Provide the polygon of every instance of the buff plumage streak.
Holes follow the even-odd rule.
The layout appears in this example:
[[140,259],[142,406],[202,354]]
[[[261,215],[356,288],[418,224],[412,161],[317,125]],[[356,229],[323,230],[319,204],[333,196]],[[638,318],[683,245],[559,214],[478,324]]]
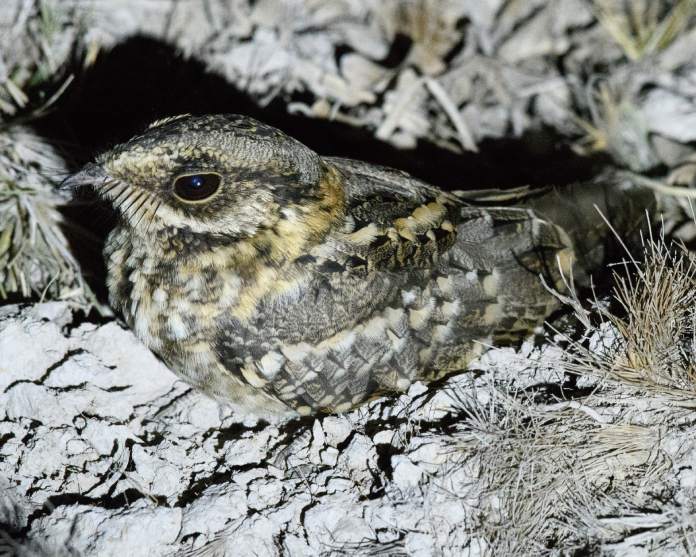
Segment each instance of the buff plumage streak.
[[66,188],[90,184],[123,215],[106,244],[110,300],[139,338],[177,374],[193,386],[248,413],[267,418],[346,410],[379,393],[405,391],[414,380],[429,380],[463,368],[485,346],[524,336],[558,306],[540,279],[561,288],[560,272],[580,282],[603,261],[607,228],[595,205],[621,232],[635,227],[655,199],[651,192],[596,183],[546,190],[450,194],[395,170],[346,159],[321,156],[276,129],[241,115],[184,116],[154,122],[144,133],[108,151],[66,182]]

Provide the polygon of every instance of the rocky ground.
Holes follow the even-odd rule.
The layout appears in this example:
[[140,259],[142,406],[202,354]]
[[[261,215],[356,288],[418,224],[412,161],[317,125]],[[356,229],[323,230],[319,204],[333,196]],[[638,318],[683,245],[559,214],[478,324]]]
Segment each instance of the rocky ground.
[[561,548],[600,547],[620,556],[678,547],[675,538],[692,541],[691,520],[686,515],[695,479],[690,463],[696,448],[684,432],[669,431],[662,423],[664,404],[644,398],[638,403],[621,400],[630,393],[603,389],[578,401],[539,403],[545,391],[562,383],[561,349],[552,347],[493,350],[468,372],[431,387],[417,383],[404,396],[377,400],[351,413],[277,425],[244,422],[180,382],[118,322],[88,323],[65,303],[55,302],[26,306],[5,306],[0,312],[0,409],[0,465],[3,499],[0,509],[6,550],[22,555],[453,555],[523,554],[551,540]]
[[[618,318],[609,313],[611,290],[597,293],[600,302],[568,298],[566,316],[520,349],[492,349],[462,373],[433,385],[416,384],[403,396],[376,400],[348,414],[267,425],[232,413],[179,382],[104,306],[97,247],[106,220],[82,205],[58,211],[64,201],[54,190],[64,175],[113,142],[126,138],[153,119],[179,112],[244,111],[282,127],[312,146],[405,168],[444,187],[481,187],[568,182],[593,176],[598,165],[646,175],[665,191],[678,187],[682,208],[691,207],[683,186],[695,185],[696,31],[693,1],[529,0],[442,1],[428,0],[211,0],[192,2],[169,0],[8,0],[0,6],[0,525],[0,553],[23,555],[689,555],[696,552],[694,374],[694,267],[688,251],[675,259],[648,247],[648,264],[633,270],[641,279],[617,295],[625,310]],[[693,238],[693,224],[677,231],[687,241]]]
[[[379,554],[483,554],[489,542],[476,532],[485,495],[477,484],[482,472],[469,460],[472,447],[458,447],[462,419],[477,420],[466,412],[481,398],[480,412],[497,409],[485,387],[491,379],[465,374],[433,389],[417,383],[402,398],[378,400],[350,414],[276,425],[242,423],[211,400],[188,389],[117,322],[75,325],[76,315],[66,303],[53,302],[29,306],[5,306],[0,313],[0,343],[4,362],[0,367],[2,461],[3,493],[2,520],[27,540],[19,553],[98,555],[166,555]],[[484,447],[493,432],[480,431]],[[537,370],[526,379],[545,374]]]

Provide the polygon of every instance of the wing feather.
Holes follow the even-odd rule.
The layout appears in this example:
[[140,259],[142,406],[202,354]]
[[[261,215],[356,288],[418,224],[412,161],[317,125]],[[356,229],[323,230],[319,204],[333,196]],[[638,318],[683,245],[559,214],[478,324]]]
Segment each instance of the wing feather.
[[[221,358],[250,367],[260,360],[259,347],[273,355],[273,377],[263,388],[302,413],[344,410],[379,392],[405,389],[414,380],[461,368],[481,349],[477,342],[489,343],[508,334],[518,334],[536,324],[556,302],[541,285],[537,275],[547,273],[557,279],[553,271],[557,255],[572,247],[563,231],[528,208],[478,207],[396,171],[341,159],[327,159],[341,174],[346,194],[346,218],[344,226],[293,263],[293,275],[304,277],[300,293],[287,300],[281,296],[262,300],[252,321],[247,324],[243,345],[230,343],[231,335],[221,326],[218,347]],[[246,376],[259,378],[249,368]]]

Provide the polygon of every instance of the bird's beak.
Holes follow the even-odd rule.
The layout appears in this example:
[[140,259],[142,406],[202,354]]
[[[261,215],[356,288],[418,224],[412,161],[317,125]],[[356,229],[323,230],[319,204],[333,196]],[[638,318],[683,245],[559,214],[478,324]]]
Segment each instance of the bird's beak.
[[109,175],[105,171],[102,166],[94,163],[88,163],[78,172],[70,176],[61,183],[60,188],[61,190],[74,192],[79,188],[85,186],[97,186],[109,179]]

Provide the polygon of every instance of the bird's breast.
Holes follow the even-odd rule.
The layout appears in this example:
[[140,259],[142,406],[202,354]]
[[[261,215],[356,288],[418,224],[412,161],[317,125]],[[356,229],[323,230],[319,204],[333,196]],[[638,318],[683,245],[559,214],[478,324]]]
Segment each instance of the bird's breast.
[[126,321],[136,334],[148,347],[164,356],[168,352],[180,351],[183,346],[205,342],[214,329],[216,320],[221,311],[231,307],[238,301],[241,282],[239,275],[234,271],[195,259],[176,259],[160,257],[148,246],[142,246],[135,242],[123,241],[123,233],[115,233],[107,244],[108,287],[112,304],[122,312]]
[[273,298],[295,298],[302,289],[303,277],[291,269],[256,262],[240,269],[230,263],[235,261],[235,248],[222,248],[201,254],[197,257],[177,258],[163,257],[151,246],[142,245],[120,232],[114,234],[107,244],[108,286],[112,304],[122,312],[127,323],[147,346],[164,356],[169,352],[180,352],[193,344],[199,352],[203,343],[212,343],[221,322],[233,323],[244,336],[244,328],[256,319],[259,307]]

